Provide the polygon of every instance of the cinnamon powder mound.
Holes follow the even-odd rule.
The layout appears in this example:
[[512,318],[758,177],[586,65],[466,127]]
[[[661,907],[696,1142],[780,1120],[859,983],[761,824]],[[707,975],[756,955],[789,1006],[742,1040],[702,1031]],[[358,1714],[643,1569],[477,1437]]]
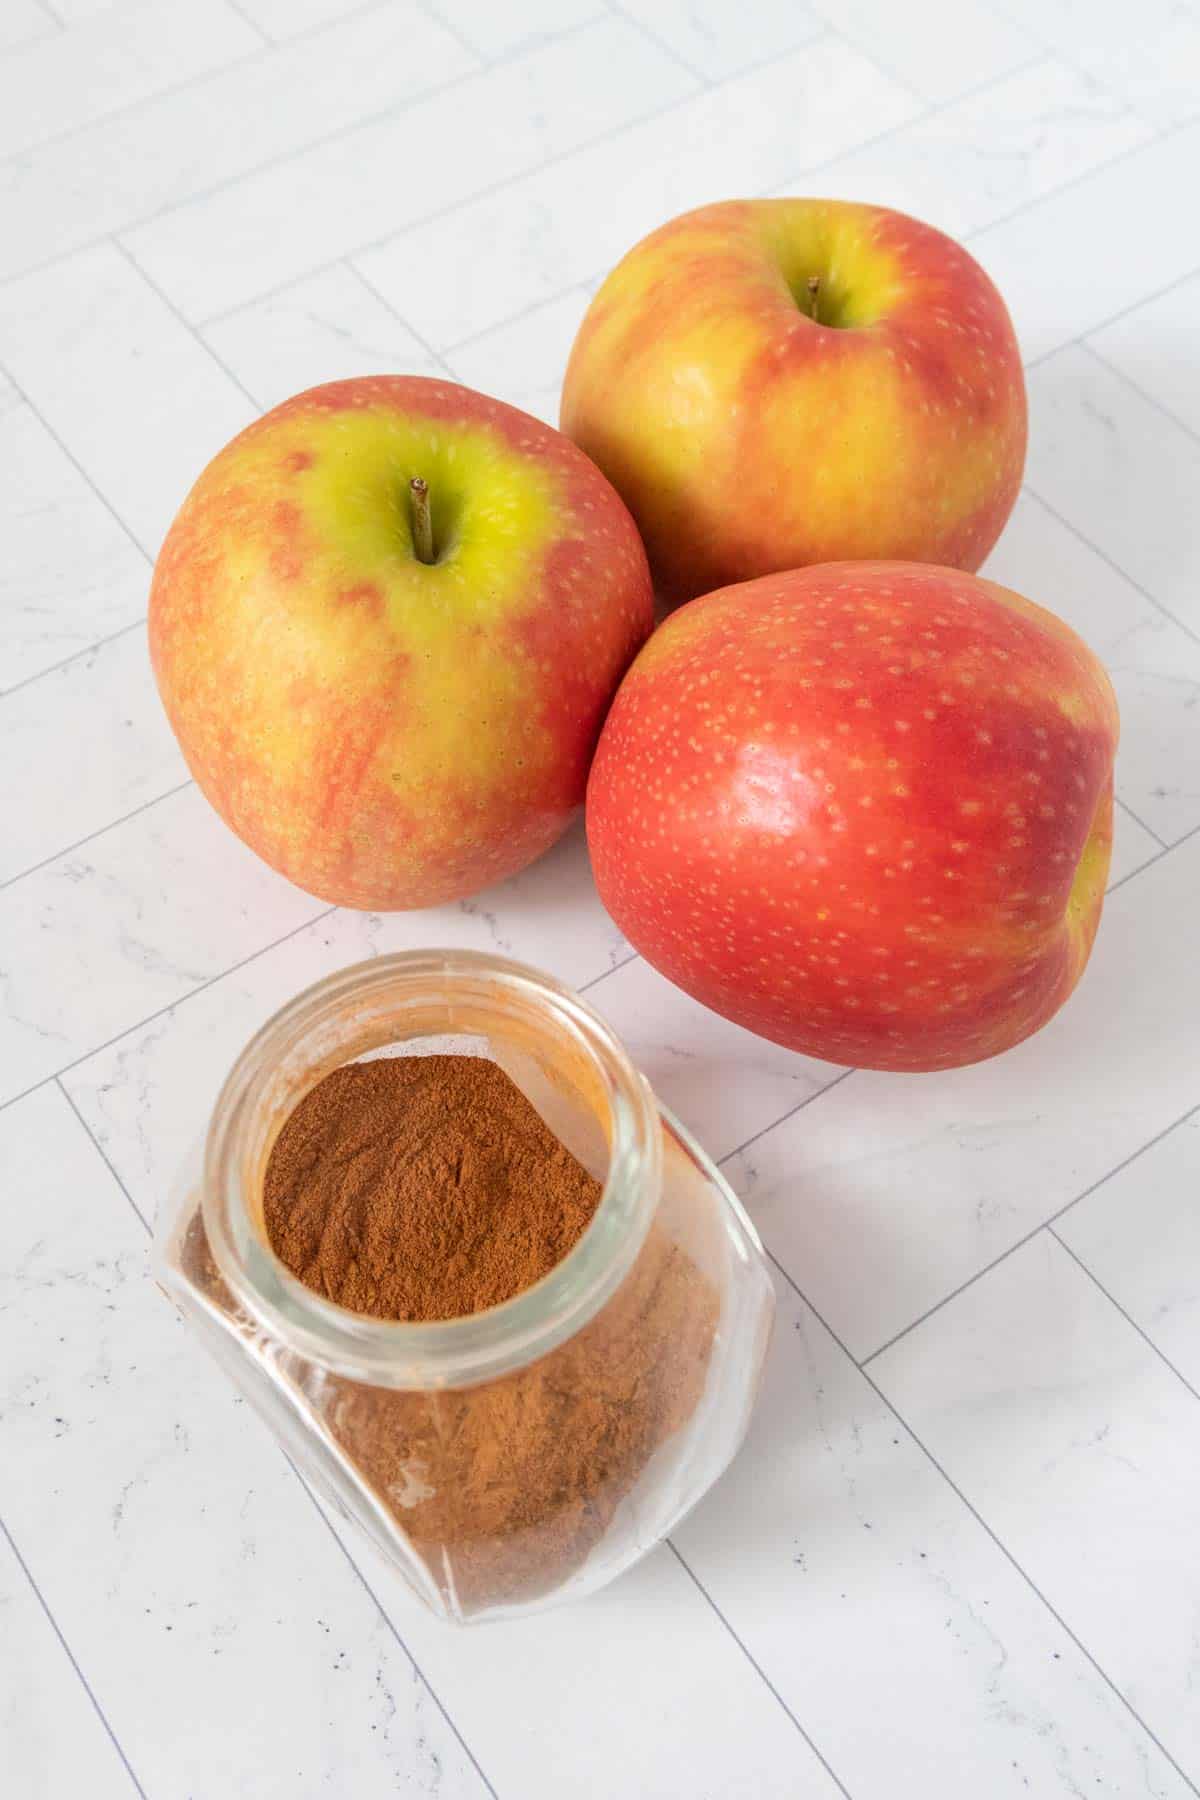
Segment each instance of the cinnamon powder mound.
[[291,1272],[312,1289],[346,1308],[381,1319],[415,1322],[459,1317],[501,1304],[538,1281],[574,1247],[595,1213],[602,1187],[561,1144],[503,1069],[483,1058],[459,1054],[388,1058],[340,1067],[317,1085],[289,1116],[271,1152],[264,1184],[264,1216],[270,1245]]

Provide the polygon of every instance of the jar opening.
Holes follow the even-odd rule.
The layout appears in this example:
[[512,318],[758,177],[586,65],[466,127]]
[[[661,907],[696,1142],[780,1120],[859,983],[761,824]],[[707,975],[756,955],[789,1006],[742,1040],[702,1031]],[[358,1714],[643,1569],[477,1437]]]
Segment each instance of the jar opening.
[[[548,1352],[592,1318],[630,1270],[650,1225],[661,1182],[661,1132],[654,1097],[605,1023],[572,991],[524,965],[469,951],[422,951],[380,958],[343,970],[297,996],[263,1027],[239,1057],[217,1101],[205,1149],[202,1215],[215,1263],[246,1310],[290,1347],[349,1377],[398,1388],[466,1385],[518,1369]],[[577,1244],[541,1281],[488,1311],[423,1324],[381,1320],[347,1310],[312,1290],[290,1273],[268,1244],[262,1212],[263,1179],[270,1151],[285,1120],[307,1092],[336,1067],[378,1055],[416,1055],[451,1051],[488,1056],[506,1071],[569,1150],[603,1185],[595,1216]]]

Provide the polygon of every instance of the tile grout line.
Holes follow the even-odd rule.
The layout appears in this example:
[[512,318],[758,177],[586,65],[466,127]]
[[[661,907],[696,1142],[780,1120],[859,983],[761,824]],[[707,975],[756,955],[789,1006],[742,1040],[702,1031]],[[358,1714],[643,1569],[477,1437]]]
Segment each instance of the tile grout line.
[[1140,1714],[1132,1703],[1067,1623],[1064,1617],[1046,1597],[1013,1553],[996,1533],[878,1384],[866,1368],[860,1371],[868,1383],[905,1431],[1047,1611],[1121,1705],[1154,1745],[1193,1795],[1200,1797],[1200,1793],[1183,1768]]
[[0,359],[0,374],[5,375],[21,400],[28,406],[43,428],[77,471],[93,494],[108,512],[123,534],[149,565],[153,566],[153,558],[135,536],[130,528],[59,433],[45,417],[31,396],[13,374],[11,368]]
[[799,1719],[680,1551],[671,1537],[663,1541],[697,1589],[713,1613],[780,1707],[846,1800],[852,1800],[850,1793]]
[[1142,114],[1131,100],[1112,87],[1108,81],[1091,73],[1070,54],[1044,38],[1036,30],[1031,28],[1026,18],[1011,11],[1007,0],[988,0],[988,9],[994,17],[1002,19],[1010,26],[1035,43],[1042,45],[1045,57],[1058,61],[1087,85],[1098,89],[1111,100],[1118,103],[1140,123],[1151,131],[1152,137],[1145,142],[1152,142],[1164,135],[1165,128],[1155,124],[1154,120]]
[[1127,304],[1064,342],[1023,362],[1026,373],[1039,367],[1070,346],[1089,347],[1091,338],[1105,331],[1141,308],[1154,303],[1170,294],[1176,289],[1200,275],[1200,265],[1196,265],[1149,293]]
[[[820,173],[840,160],[842,156],[859,153],[885,143],[900,132],[935,118],[961,101],[969,100],[1046,59],[1038,55],[999,76],[990,76],[950,100],[929,104],[909,118],[835,153],[791,172],[769,188],[756,190],[758,198],[794,184],[803,177]],[[465,348],[472,347],[493,333],[517,324],[542,308],[554,305],[576,291],[586,292],[589,285],[607,273],[607,269],[594,270],[490,324],[459,339],[446,348],[445,355],[451,359]],[[827,42],[841,43],[858,55],[888,81],[901,89],[905,85],[852,44],[833,28],[828,26],[817,35],[784,55],[791,55]],[[730,76],[689,98],[694,101],[782,59],[774,57]],[[918,102],[921,97],[908,88],[909,96]],[[394,236],[401,236],[411,227],[402,227]],[[513,184],[527,177],[513,177]],[[634,129],[639,121],[625,129]],[[347,256],[361,254],[355,250]]]
[[[125,102],[109,111],[54,132],[50,135],[21,147],[0,153],[0,169],[60,145],[92,129],[120,122],[143,108],[167,99],[174,99],[198,85],[218,79],[232,71],[246,66],[268,54],[268,45],[264,40],[252,48],[247,49],[217,66],[204,69],[177,82]],[[115,12],[121,0],[111,0],[106,10]],[[103,17],[103,11],[91,17]],[[64,25],[63,31],[69,33],[70,28]]]
[[256,417],[261,417],[264,408],[229,368],[215,349],[201,336],[199,328],[186,318],[175,303],[139,263],[131,250],[114,234],[110,240],[112,246],[136,276],[160,302],[205,354],[226,376],[252,406]]
[[1088,181],[1107,173],[1140,153],[1147,153],[1170,141],[1198,122],[1195,120],[1184,120],[1141,142],[1127,146],[1105,160],[1079,172],[1048,192],[1028,201],[964,235],[961,241],[966,246],[986,233],[1009,224],[1025,214],[1034,212]]
[[126,813],[91,832],[75,842],[64,847],[13,875],[0,879],[0,891],[44,869],[61,858],[72,855],[111,829],[115,829],[164,800],[168,799],[192,786],[194,780],[189,776],[186,780],[144,801]]
[[0,1517],[0,1530],[36,1599],[60,1646],[84,1690],[93,1709],[141,1800],[147,1800],[147,1796],[97,1698],[40,1588],[4,1520]]
[[946,1307],[1025,1246],[1042,1231],[1049,1230],[1058,1220],[1148,1151],[1190,1117],[1198,1108],[1193,1104],[1187,1111],[1168,1124],[1115,1165],[1045,1218],[911,1322],[861,1359],[855,1359],[859,1368],[866,1374],[868,1366]]
[[1200,632],[1188,625],[1164,604],[1149,590],[1132,576],[1107,552],[1093,541],[1068,517],[1060,512],[1026,481],[1023,489],[1055,519],[1078,538],[1081,542],[1127,582],[1149,603],[1194,641],[1200,643]]
[[[1179,1381],[1193,1398],[1200,1402],[1200,1392],[1105,1285],[1085,1261],[1060,1234],[1049,1224],[1045,1230],[1077,1265],[1086,1277],[1144,1341],[1157,1358]],[[1200,1109],[1193,1108],[1189,1118]]]
[[[738,71],[707,88],[685,95],[654,112],[631,119],[602,133],[597,137],[546,158],[532,168],[464,196],[449,206],[409,221],[381,236],[359,244],[263,290],[259,293],[197,320],[197,328],[203,330],[281,295],[298,283],[325,273],[339,265],[348,264],[362,277],[352,259],[370,254],[389,243],[442,218],[450,216],[466,207],[517,185],[543,170],[568,161],[575,156],[617,140],[627,132],[658,119],[667,117],[681,107],[751,76],[782,60],[778,57],[769,57]],[[922,108],[911,117],[848,148],[853,151],[878,145],[906,128],[936,116],[959,101],[972,98],[1042,58],[1033,57],[1030,62],[999,76],[989,77],[952,100]],[[46,271],[59,263],[107,241],[118,234],[112,233],[86,242],[19,273],[0,278],[0,288]],[[452,349],[457,350],[503,325],[511,324],[543,304],[549,304],[577,287],[585,286],[590,277],[586,277],[460,341]],[[118,228],[119,233],[133,231],[164,216],[164,211],[180,210],[207,196],[203,193],[189,196],[168,209],[162,209]],[[824,43],[838,43],[859,56],[863,55],[830,26],[815,37],[797,48],[800,52]],[[837,161],[839,156],[849,152],[838,152],[835,156],[821,159],[804,167],[778,185],[782,186],[804,174],[815,173]],[[614,15],[598,14],[544,42],[558,41]],[[472,72],[479,75],[491,67],[510,66],[531,52],[526,51],[494,65]],[[232,186],[258,172],[251,169],[210,191],[214,192]],[[901,86],[864,55],[862,59],[896,86]],[[275,159],[282,162],[305,154],[313,145],[304,147],[288,157]],[[411,104],[418,104],[430,95],[414,96]],[[471,77],[464,75],[448,85],[456,85]],[[919,96],[906,89],[912,99],[919,100]],[[405,323],[402,315],[396,315]]]
[[23,689],[44,678],[59,672],[80,660],[146,624],[146,618],[144,614],[129,623],[118,628],[104,637],[79,648],[57,662],[34,672],[0,691],[0,703]]
[[457,379],[444,356],[427,341],[397,309],[390,299],[359,269],[353,259],[356,252],[350,252],[341,260],[342,264],[365,291],[371,296],[402,326],[407,330],[416,342],[445,373],[448,378],[457,383]]
[[1048,1219],[1045,1223],[1047,1228],[1055,1224],[1076,1206],[1080,1204],[1098,1189],[1187,1122],[1200,1110],[1200,1106],[1194,1105],[1157,1133],[1135,1151]]
[[445,18],[435,0],[416,0],[419,9],[429,19],[441,27],[460,47],[469,56],[484,68],[489,66],[487,59],[481,53],[452,22]]
[[[30,154],[64,143],[96,126],[122,122],[143,109],[165,99],[174,99],[196,87],[219,80],[231,71],[259,61],[267,61],[273,52],[289,50],[291,46],[328,32],[332,33],[354,19],[388,9],[393,0],[369,0],[350,11],[312,26],[279,43],[275,43],[264,36],[259,44],[215,68],[204,69],[172,85],[127,102],[98,118],[65,128],[25,149],[7,151],[0,155],[0,169]],[[111,0],[106,10],[115,11],[121,0]],[[308,145],[301,145],[291,155],[303,154]],[[48,262],[60,261],[62,256],[54,256]],[[20,278],[8,276],[2,282]],[[243,13],[237,15],[250,24]],[[174,204],[188,204],[186,200]]]
[[[46,272],[72,257],[117,240],[121,234],[134,232],[228,191],[262,174],[299,160],[310,153],[340,142],[362,128],[381,124],[409,111],[414,107],[458,88],[470,81],[480,79],[497,69],[514,66],[543,49],[581,34],[606,16],[598,15],[590,19],[549,34],[528,49],[492,64],[477,60],[474,66],[429,87],[416,91],[399,104],[395,102],[361,115],[341,126],[290,150],[273,155],[252,166],[137,217],[31,266],[0,277],[0,290]],[[291,278],[298,281],[308,274],[322,272],[352,252],[342,251],[339,256]],[[275,287],[228,310],[232,312],[281,290]],[[359,10],[372,13],[385,10],[387,0]],[[295,42],[316,35],[330,27],[320,26],[309,33],[299,34]],[[224,312],[196,321],[198,326],[205,326],[224,316]],[[267,52],[252,52],[244,62]],[[0,158],[0,169],[11,158]],[[371,248],[383,240],[372,240]]]
[[285,1458],[307,1496],[369,1598],[432,1700],[493,1800],[499,1800],[496,1790],[437,1692],[409,1647],[387,1608],[383,1605],[341,1534],[328,1517],[314,1492],[289,1455],[284,1451]]
[[605,9],[609,16],[616,18],[633,27],[645,39],[697,82],[701,91],[708,89],[713,85],[710,79],[701,71],[693,66],[668,42],[662,38],[641,18],[626,9],[621,0],[604,0]]
[[581,994],[589,991],[602,983],[621,969],[639,959],[639,952],[631,950],[629,954],[623,957],[595,976],[580,984],[575,988],[575,992]]
[[339,910],[336,906],[330,906],[236,962],[206,978],[140,1020],[131,1023],[100,1044],[89,1049],[0,1103],[0,1113],[52,1082],[59,1080],[126,1037],[144,1029],[194,996],[205,991],[227,977],[239,971]]
[[94,1149],[104,1163],[117,1186],[132,1210],[139,1223],[148,1234],[152,1235],[152,1225],[138,1206],[120,1174],[82,1112],[59,1076],[54,1076],[52,1082],[70,1109]]
[[277,47],[276,40],[246,11],[242,0],[224,0],[230,10],[255,34],[259,41],[259,48],[270,50]]
[[[481,199],[485,199],[525,179],[542,168],[551,167],[583,151],[611,141],[639,125],[669,115],[680,106],[754,74],[782,59],[775,55],[724,78],[709,88],[680,98],[657,111],[633,118],[593,139],[544,160],[535,169],[525,171],[455,201],[451,206],[421,217],[304,270],[245,299],[196,321],[198,328],[203,329],[284,292],[299,281],[319,275],[354,256],[366,254],[391,241]],[[63,262],[114,239],[120,233],[131,232],[240,183],[268,168],[297,158],[366,124],[379,121],[393,112],[395,108],[366,116],[323,139],[318,139],[178,201],[42,260],[24,269],[0,277],[0,289],[44,273]],[[990,77],[946,101],[919,110],[915,115],[832,156],[806,165],[775,186],[786,186],[803,175],[819,172],[843,154],[878,145],[900,131],[941,114],[950,107],[983,94],[992,87],[1046,57],[1037,54],[1015,68]],[[412,96],[405,110],[494,68],[511,66],[547,44],[565,40],[614,15],[597,14],[495,64],[484,63],[441,86]],[[1153,138],[1142,145],[1129,148],[980,228],[986,230],[1015,218],[1133,154],[1138,149],[1163,140]],[[899,87],[904,86],[829,25],[820,35],[797,48],[804,51],[824,42],[836,42],[860,57],[879,73]],[[291,41],[314,36],[327,27],[321,25]],[[1187,127],[1189,120],[1163,134],[1165,138]],[[374,12],[375,5],[359,8],[358,12]],[[904,89],[915,100],[921,99],[910,89]]]
[[1077,347],[1102,367],[1162,417],[1173,424],[1196,443],[1200,445],[1200,432],[1164,404],[1094,346],[1090,340],[1091,334],[1086,334],[1077,341]]
[[[308,1483],[286,1450],[279,1446],[284,1459],[343,1553],[378,1612],[447,1723],[493,1800],[498,1800],[498,1796],[467,1743],[407,1645],[387,1610],[381,1603],[336,1530],[324,1513]],[[125,1183],[84,1116],[59,1078],[55,1076],[54,1081],[96,1152],[100,1156],[148,1237],[153,1240],[153,1228],[134,1200]]]
[[[373,253],[394,241],[505,191],[550,168],[556,167],[583,153],[619,140],[628,131],[669,116],[684,106],[773,64],[780,59],[772,57],[730,76],[712,88],[689,92],[661,107],[634,116],[582,142],[549,155],[528,168],[460,196],[449,204],[390,228],[386,233],[341,251],[337,255],[289,276],[286,280],[197,320],[201,330],[288,291],[296,283],[322,274],[341,263]],[[613,14],[602,13],[533,46],[535,50],[578,34],[605,22],[620,23]],[[473,72],[476,77],[495,67],[511,66],[533,53],[532,49],[508,60]],[[161,212],[120,228],[123,232],[135,230],[164,216]],[[52,258],[24,275],[38,272],[76,252],[65,252],[63,257]],[[23,278],[23,274],[0,278],[0,288]],[[191,205],[198,195],[178,203],[178,210]],[[830,31],[813,44],[838,36]],[[465,76],[448,85],[457,86],[470,77]],[[414,96],[414,105],[429,96]]]
[[1132,821],[1136,824],[1164,850],[1170,847],[1168,843],[1132,809],[1126,801],[1114,793],[1114,804],[1120,807]]
[[784,1124],[817,1100],[834,1089],[856,1072],[855,1068],[848,1068],[843,1070],[826,1083],[802,1099],[777,1119],[756,1132],[743,1142],[717,1160],[717,1167],[721,1167],[743,1153],[768,1134]]
[[1184,1782],[1190,1792],[1200,1800],[1200,1792],[1136,1709],[1041,1591],[1013,1554],[932,1453],[874,1377],[865,1362],[856,1362],[847,1347],[769,1248],[767,1254],[784,1280],[838,1347],[857,1368],[874,1393],[983,1530],[1108,1688]]
[[[250,180],[353,136],[356,132],[394,119],[426,102],[486,77],[497,69],[514,66],[556,44],[581,35],[601,20],[596,17],[547,35],[528,49],[492,65],[477,61],[475,66],[391,104],[361,115],[334,130],[286,152],[280,152],[247,169],[168,204],[151,213],[117,228],[111,235],[139,230],[226,192]],[[6,276],[0,287],[22,276]],[[207,318],[197,322],[201,325],[214,322]]]
[[587,275],[552,293],[532,302],[493,324],[471,333],[447,347],[444,353],[447,359],[452,359],[465,349],[470,349],[494,333],[505,331],[543,309],[556,305],[575,292],[587,294],[589,284],[603,278],[608,270],[590,271]]
[[1168,845],[1110,886],[1106,893],[1106,899],[1136,877],[1168,856],[1200,832],[1200,823],[1185,833],[1173,843]]
[[[830,26],[827,35],[851,49],[881,76],[917,102],[919,110],[912,116],[832,155],[798,167],[774,188],[759,191],[759,195],[770,195],[778,188],[795,185],[801,178],[831,167],[843,158],[883,144],[898,133],[938,118],[955,107],[986,95],[992,89],[1048,59],[1042,54],[1033,55],[1012,68],[986,77],[951,98],[927,103],[921,95]],[[1015,212],[1027,210],[1048,194],[1023,203]]]

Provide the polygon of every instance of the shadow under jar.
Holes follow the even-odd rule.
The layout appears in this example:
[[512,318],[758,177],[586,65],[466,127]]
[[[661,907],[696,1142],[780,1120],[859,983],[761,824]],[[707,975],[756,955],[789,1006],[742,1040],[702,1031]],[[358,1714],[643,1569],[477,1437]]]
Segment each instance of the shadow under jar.
[[[333,975],[290,1001],[249,1043],[226,1080],[210,1121],[200,1174],[163,1207],[156,1229],[156,1270],[164,1286],[306,1475],[358,1525],[433,1611],[453,1621],[518,1614],[592,1591],[621,1573],[663,1538],[723,1472],[745,1435],[774,1314],[773,1289],[756,1233],[715,1166],[658,1102],[605,1022],[575,994],[530,968],[485,954],[427,951],[380,958]],[[499,1064],[603,1190],[594,1217],[576,1246],[542,1280],[501,1305],[464,1317],[422,1324],[379,1320],[336,1305],[295,1279],[270,1249],[263,1220],[263,1177],[276,1136],[299,1100],[334,1068],[372,1055],[479,1054]]]

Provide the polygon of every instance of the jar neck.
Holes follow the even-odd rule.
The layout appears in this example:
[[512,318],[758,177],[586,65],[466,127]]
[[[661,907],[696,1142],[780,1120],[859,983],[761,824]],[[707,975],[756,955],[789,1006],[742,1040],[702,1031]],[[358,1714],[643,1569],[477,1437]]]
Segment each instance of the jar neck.
[[[235,1063],[214,1108],[205,1149],[201,1207],[212,1255],[230,1290],[259,1327],[291,1351],[351,1379],[404,1389],[470,1385],[499,1377],[546,1355],[594,1317],[631,1269],[653,1217],[661,1189],[661,1128],[654,1096],[607,1025],[582,999],[547,976],[507,959],[463,951],[419,951],[375,959],[332,975],[293,999],[260,1030]],[[419,1052],[423,1045],[444,1051],[448,1042],[469,1044],[507,1068],[563,1140],[603,1182],[592,1223],[569,1254],[536,1285],[486,1312],[432,1323],[386,1322],[338,1307],[294,1278],[268,1246],[262,1212],[263,1180],[272,1145],[293,1107],[332,1069],[374,1051]]]

